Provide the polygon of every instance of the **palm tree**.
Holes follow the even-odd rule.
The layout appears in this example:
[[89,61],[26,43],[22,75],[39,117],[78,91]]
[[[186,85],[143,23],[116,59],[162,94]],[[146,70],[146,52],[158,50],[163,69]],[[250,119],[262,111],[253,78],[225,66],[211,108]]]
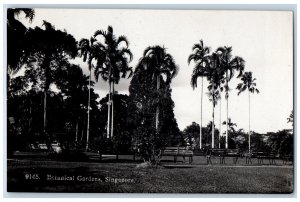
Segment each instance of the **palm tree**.
[[232,132],[234,133],[235,132],[235,128],[233,127],[237,127],[237,124],[232,122],[231,118],[228,118],[228,123],[225,122],[227,121],[225,121],[221,124],[226,125],[227,123],[228,127],[231,131]]
[[[143,69],[147,70],[147,68],[151,68],[150,73],[151,71],[151,76],[153,80],[156,80],[156,89],[159,96],[160,93],[160,83],[163,78],[163,74],[166,78],[166,82],[165,80],[166,85],[170,85],[172,79],[176,76],[178,72],[178,68],[172,56],[166,52],[166,48],[159,46],[151,46],[146,48],[143,54],[143,58],[141,59],[140,64],[145,68]],[[156,121],[155,123],[156,133],[159,133],[159,115],[160,111],[158,103],[156,106]]]
[[129,62],[131,62],[133,57],[131,52],[128,47],[129,43],[126,37],[122,36],[116,37],[113,32],[113,28],[109,25],[107,31],[101,30],[97,30],[94,35],[94,37],[101,36],[104,38],[104,43],[97,42],[97,46],[99,50],[99,57],[97,57],[97,62],[95,68],[95,77],[98,82],[99,74],[104,81],[108,81],[109,87],[108,115],[107,128],[107,135],[110,139],[113,135],[113,128],[114,120],[113,122],[114,115],[113,110],[114,112],[113,94],[114,96],[114,85],[118,83],[121,78],[130,78],[132,75],[132,67],[129,67]]
[[214,148],[214,109],[217,103],[217,102],[220,98],[220,92],[223,88],[221,85],[223,78],[223,74],[222,70],[220,66],[220,59],[218,54],[217,53],[213,53],[209,58],[209,65],[207,69],[207,77],[209,82],[208,89],[209,90],[208,94],[209,98],[212,103],[213,108],[212,115],[212,148]]
[[83,57],[83,61],[86,62],[87,60],[89,71],[89,85],[88,96],[87,119],[87,134],[86,147],[86,151],[88,151],[89,143],[89,135],[90,117],[90,99],[91,81],[91,70],[93,66],[92,63],[93,59],[96,59],[97,53],[96,55],[98,48],[97,50],[97,46],[94,45],[94,42],[97,40],[93,37],[91,37],[90,40],[86,39],[81,39],[79,43],[80,56]]
[[26,60],[26,53],[25,36],[28,29],[19,21],[15,18],[17,16],[22,13],[26,14],[25,15],[25,18],[29,20],[31,23],[35,15],[35,13],[34,9],[18,8],[9,8],[7,11],[7,58],[8,70],[13,73],[15,73],[20,70],[20,69],[22,65]]
[[[228,125],[229,137],[231,134],[231,138],[233,135],[236,135],[236,131],[237,132],[235,128],[236,126],[237,128],[237,124],[232,122],[231,118],[228,118],[228,123],[227,121],[223,121],[223,123],[221,124],[225,125],[227,124]],[[235,138],[236,140],[236,137],[232,137]]]
[[[236,71],[240,72],[239,73],[237,77],[239,78],[242,74],[244,70],[244,59],[240,57],[236,56],[237,57],[232,57],[232,47],[228,47],[224,46],[226,47],[220,47],[215,51],[220,55],[221,65],[226,77],[225,81],[226,81],[225,85],[225,89],[226,107],[226,120],[228,120],[228,105],[229,91],[230,89],[228,84],[231,79],[232,78],[233,78],[235,70]],[[226,139],[225,147],[227,150],[228,146],[228,125],[226,125]]]
[[252,77],[252,72],[246,72],[241,76],[242,83],[239,83],[237,86],[238,92],[239,90],[238,95],[243,92],[243,91],[248,90],[249,108],[249,133],[248,131],[249,139],[249,154],[251,150],[250,133],[250,93],[259,93],[259,91],[256,87],[255,79],[256,81],[256,79]]
[[191,80],[191,84],[194,90],[197,86],[197,80],[200,76],[201,78],[201,112],[200,131],[200,137],[199,141],[200,149],[202,149],[202,114],[203,92],[203,77],[205,77],[207,73],[206,70],[207,72],[206,68],[208,67],[209,59],[209,48],[203,45],[203,41],[201,39],[199,44],[194,44],[194,45],[192,49],[193,53],[189,56],[188,61],[188,63],[189,65],[192,60],[196,63],[193,71]]
[[[222,123],[222,93],[224,89],[225,88],[221,85],[226,81],[223,80],[225,79],[221,77],[219,78],[220,80],[218,85],[219,93],[219,105],[220,103],[219,110],[220,108],[219,115],[219,148],[221,148],[221,143],[222,127],[221,129]],[[222,70],[219,70],[221,74],[222,74]]]

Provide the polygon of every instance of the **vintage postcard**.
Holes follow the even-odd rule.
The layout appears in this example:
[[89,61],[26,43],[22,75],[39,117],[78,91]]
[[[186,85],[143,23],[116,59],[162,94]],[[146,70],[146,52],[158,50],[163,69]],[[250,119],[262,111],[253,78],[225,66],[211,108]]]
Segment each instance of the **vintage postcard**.
[[294,144],[293,77],[294,66],[293,11],[204,10],[106,9],[8,8],[6,12],[7,56],[7,132],[6,136],[7,154],[7,192],[93,193],[222,193],[289,194],[294,192]]

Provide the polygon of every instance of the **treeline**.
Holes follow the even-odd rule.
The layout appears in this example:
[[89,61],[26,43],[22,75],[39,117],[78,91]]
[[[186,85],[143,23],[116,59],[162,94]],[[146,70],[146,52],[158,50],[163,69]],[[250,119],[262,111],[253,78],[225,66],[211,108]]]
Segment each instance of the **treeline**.
[[[293,138],[292,131],[287,129],[276,132],[269,132],[265,134],[258,133],[256,132],[252,132],[251,137],[251,147],[252,151],[274,152],[278,155],[283,156],[292,156],[293,152]],[[228,140],[228,147],[231,149],[238,149],[242,153],[247,153],[248,149],[249,135],[242,129],[238,129],[237,124],[232,122],[230,118],[228,123],[229,127]],[[192,124],[186,127],[183,131],[183,135],[187,143],[193,147],[195,151],[199,150],[199,142],[200,125],[194,122]],[[202,127],[202,137],[203,149],[211,149],[211,135],[212,121],[207,126]],[[226,140],[223,134],[220,135],[220,131],[217,128],[214,143],[215,141],[215,148],[225,148]]]

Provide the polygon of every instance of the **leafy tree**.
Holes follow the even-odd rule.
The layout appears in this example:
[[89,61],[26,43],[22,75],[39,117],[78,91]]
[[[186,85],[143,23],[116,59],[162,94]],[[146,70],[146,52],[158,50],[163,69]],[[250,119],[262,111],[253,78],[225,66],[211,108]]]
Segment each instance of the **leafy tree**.
[[[109,150],[112,152],[116,153],[118,158],[118,154],[124,154],[128,153],[131,145],[131,140],[132,130],[129,126],[128,117],[128,99],[129,101],[128,95],[119,94],[115,92],[114,100],[115,102],[115,112],[119,115],[115,117],[115,126],[114,124],[115,135],[110,139],[102,135],[100,135],[99,140],[99,149],[101,152],[105,152],[105,150]],[[105,123],[107,119],[107,112],[108,108],[105,106],[109,98],[109,95],[105,95],[107,96],[100,100],[100,119],[97,121],[100,126],[100,134],[104,134],[105,134]],[[99,123],[100,120],[100,125]]]
[[200,132],[200,139],[199,148],[202,149],[202,113],[203,93],[203,79],[206,75],[207,77],[207,70],[209,63],[209,48],[205,46],[204,45],[202,40],[200,40],[200,43],[196,44],[194,44],[192,49],[193,51],[193,53],[189,56],[188,60],[188,64],[190,64],[191,60],[195,62],[195,66],[192,74],[191,83],[193,89],[197,87],[197,80],[200,76],[201,78],[201,113]]
[[167,146],[181,145],[182,141],[182,136],[178,127],[177,121],[175,118],[174,109],[175,105],[174,102],[171,97],[171,93],[172,91],[169,85],[167,85],[163,82],[161,82],[161,89],[163,89],[162,93],[163,93],[159,102],[159,105],[161,109],[160,112],[159,120],[160,126],[160,132],[159,137],[160,137],[159,141],[160,141],[165,144],[165,145],[164,145],[160,143],[157,145],[162,146],[168,145]]
[[[36,92],[32,90],[28,90],[29,86],[29,82],[27,81],[26,77],[22,76],[10,78],[7,80],[9,81],[7,91],[7,119],[8,117],[7,126],[7,135],[8,153],[12,155],[12,151],[21,150],[26,150],[26,143],[32,139],[32,136],[40,126],[35,121],[41,118],[38,112],[40,104],[39,101],[40,101],[39,96]],[[9,73],[7,77],[10,77]]]
[[252,72],[245,72],[242,76],[241,78],[242,82],[237,85],[238,93],[238,95],[242,92],[246,90],[248,90],[249,108],[249,153],[251,149],[251,144],[250,142],[251,140],[250,135],[251,137],[250,130],[250,93],[259,93],[259,91],[256,87],[255,79],[256,81],[256,79],[252,77]]
[[[14,123],[8,125],[9,130],[8,137],[15,137],[16,141],[12,141],[16,146],[9,147],[12,148],[26,150],[25,146],[31,143],[37,142],[63,141],[73,145],[75,139],[80,144],[85,142],[81,140],[85,134],[79,132],[86,128],[86,123],[85,119],[86,115],[86,98],[88,94],[88,90],[87,86],[88,82],[88,77],[83,74],[81,68],[76,65],[66,64],[55,71],[55,78],[57,90],[54,92],[50,90],[48,92],[48,107],[52,109],[48,113],[48,123],[49,127],[47,136],[39,135],[43,128],[43,124],[39,121],[43,118],[43,93],[39,90],[34,88],[30,88],[30,84],[26,76],[18,77],[11,79],[11,84],[9,88],[8,105],[8,116]],[[91,88],[91,131],[92,137],[99,135],[98,122],[99,116],[98,103],[97,101],[98,97]]]
[[[266,136],[265,134],[255,133],[257,132],[252,132],[251,137],[251,146],[252,150],[257,151],[262,151],[269,152],[270,150],[270,148],[266,141]],[[249,151],[249,139],[248,140],[248,153]],[[248,137],[249,138],[249,134]]]
[[[81,121],[82,123],[86,116],[87,106],[87,102],[86,98],[88,93],[90,96],[90,86],[94,86],[94,82],[91,82],[89,77],[84,75],[82,69],[78,65],[70,64],[66,63],[65,65],[61,66],[61,68],[56,70],[56,84],[57,88],[61,91],[61,93],[64,97],[65,106],[67,111],[68,117],[66,121],[72,126],[72,129],[75,129],[75,141],[78,142],[79,140],[79,132],[80,131],[79,126]],[[95,98],[93,101],[95,102]]]
[[29,62],[26,67],[26,73],[28,77],[35,87],[33,88],[42,88],[44,92],[44,118],[44,133],[47,129],[47,95],[51,84],[55,82],[54,76],[55,70],[61,67],[62,62],[69,58],[74,58],[77,54],[77,50],[76,41],[73,36],[64,31],[56,30],[54,26],[48,22],[44,21],[43,25],[46,29],[42,29],[36,26],[34,29],[29,29],[27,33],[27,46],[30,51],[28,55],[28,60]]
[[[200,139],[198,135],[200,130],[200,126],[196,122],[192,122],[192,124],[188,126],[183,130],[183,134],[185,142],[186,143],[187,143],[193,147],[193,149],[199,149],[200,141]],[[205,146],[200,149],[202,149],[209,146],[207,145],[211,145],[210,142],[211,142],[209,137],[212,129],[212,122],[209,122],[207,126],[202,128],[203,130],[203,137],[202,135],[203,140],[202,141],[204,145]],[[215,136],[215,138],[215,143],[217,140]]]
[[185,142],[192,146],[193,145],[196,143],[196,139],[198,138],[198,133],[199,135],[200,128],[199,124],[195,123],[197,122],[192,122],[192,124],[186,127],[183,132],[185,140]]
[[271,151],[275,152],[281,156],[285,156],[292,155],[293,141],[292,134],[290,134],[288,130],[281,130],[275,133],[267,133],[267,144],[269,147]]
[[26,91],[29,86],[29,84],[27,80],[24,76],[20,76],[11,78],[9,74],[8,75],[7,74],[8,78],[7,94],[8,100],[9,100],[15,97],[26,93]]
[[[9,97],[7,102],[8,112],[8,147],[11,150],[15,150],[24,151],[28,149],[27,146],[31,143],[39,142],[43,142],[48,144],[51,140],[52,136],[41,136],[39,132],[43,129],[43,125],[40,121],[42,118],[42,99],[44,93],[30,89],[19,94]],[[63,97],[58,93],[53,92],[49,91],[49,103],[52,110],[49,113],[49,119],[48,119],[50,127],[49,128],[49,133],[64,133],[64,126],[66,115],[64,108],[64,104]]]
[[[243,129],[237,129],[239,130],[231,131],[230,129],[229,134],[229,138],[228,145],[229,143],[229,148],[237,148],[241,151],[239,152],[247,152],[247,135],[244,131]],[[235,144],[232,144],[233,143]]]
[[[226,81],[225,85],[226,111],[226,120],[228,120],[228,107],[229,89],[230,91],[229,85],[229,81],[233,78],[235,70],[236,71],[240,72],[239,73],[237,77],[239,78],[242,74],[244,70],[245,65],[243,64],[245,63],[244,59],[238,56],[233,57],[232,54],[232,47],[228,47],[224,46],[225,47],[219,47],[216,51],[216,52],[219,56],[220,60],[220,65],[222,69],[222,70],[225,74],[225,81]],[[228,148],[228,125],[226,125],[226,143],[225,148]]]
[[[144,63],[139,63],[135,70],[134,74],[129,87],[129,99],[130,99],[128,107],[129,115],[129,126],[132,130],[134,135],[132,141],[133,141],[132,145],[140,151],[146,161],[155,161],[155,154],[159,148],[169,145],[177,145],[182,143],[183,139],[178,128],[177,122],[174,116],[174,103],[171,98],[171,89],[167,82],[160,76],[160,92],[157,92],[157,82],[153,74],[153,68],[145,68]],[[160,133],[157,133],[156,126],[157,121],[156,118],[156,110],[158,105],[161,110],[159,114],[159,129]]]
[[98,43],[97,45],[99,48],[99,57],[97,57],[97,63],[95,67],[95,77],[97,81],[100,75],[104,81],[108,81],[109,85],[108,115],[107,128],[107,135],[110,139],[113,136],[114,132],[113,133],[114,127],[114,107],[113,96],[115,91],[113,86],[118,83],[121,78],[130,78],[132,75],[132,68],[128,66],[132,59],[132,54],[129,48],[129,43],[126,37],[122,36],[116,37],[113,32],[113,28],[109,25],[107,31],[101,30],[97,30],[94,35],[94,37],[101,36],[104,38],[104,43]]
[[35,11],[33,9],[19,8],[10,8],[8,9],[7,10],[7,58],[8,70],[12,73],[16,73],[22,66],[26,61],[27,57],[26,57],[28,49],[27,50],[26,43],[26,33],[28,30],[20,21],[16,19],[16,16],[20,15],[21,13],[25,13],[25,18],[29,20],[31,22],[33,19],[35,15]]
[[214,128],[214,138],[212,141],[211,132],[212,134],[212,129],[213,127],[215,128],[215,124],[214,126],[213,125],[211,120],[207,125],[206,127],[203,127],[203,145],[204,145],[203,149],[211,149],[212,147],[212,143],[214,143],[214,147],[216,146],[216,142],[217,143],[219,138],[218,138],[220,134],[218,129],[215,129]]

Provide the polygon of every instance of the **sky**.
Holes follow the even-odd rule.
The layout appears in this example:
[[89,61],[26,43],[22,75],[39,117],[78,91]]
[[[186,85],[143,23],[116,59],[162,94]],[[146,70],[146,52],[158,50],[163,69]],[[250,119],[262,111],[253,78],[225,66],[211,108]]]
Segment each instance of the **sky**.
[[[173,56],[179,68],[179,73],[173,80],[171,85],[172,91],[172,98],[175,104],[174,112],[179,128],[182,130],[193,122],[200,123],[201,83],[199,78],[198,87],[194,91],[190,84],[191,75],[195,63],[188,65],[187,58],[192,52],[192,46],[202,39],[205,45],[210,47],[212,51],[221,46],[233,46],[233,56],[243,57],[246,62],[245,71],[252,71],[260,93],[251,95],[251,130],[262,133],[291,128],[291,124],[287,124],[287,118],[293,108],[293,21],[292,12],[270,11],[231,11],[175,10],[140,10],[62,9],[35,9],[36,14],[33,21],[29,24],[20,14],[19,19],[28,27],[42,26],[43,20],[50,22],[57,29],[65,30],[74,36],[78,41],[82,38],[90,38],[96,30],[107,30],[108,25],[112,26],[116,36],[125,35],[130,42],[129,46],[134,56],[130,66],[135,67],[145,48],[149,46],[160,45],[167,48],[167,52]],[[229,96],[229,116],[238,127],[248,131],[248,93],[242,93],[238,97],[236,87],[240,80],[235,78],[228,83],[231,89]],[[207,125],[212,119],[212,104],[205,93],[207,92],[207,81],[204,80],[203,115],[203,126]],[[221,104],[216,105],[215,112],[215,124],[219,129],[220,115],[220,108],[222,122],[226,120],[226,105],[223,93]],[[108,84],[100,81],[95,85],[95,89],[102,99],[108,91]],[[129,79],[123,79],[115,88],[119,93],[128,94]],[[88,74],[87,64],[83,62],[81,58],[77,58],[72,62],[80,65],[85,73]],[[225,132],[225,126],[222,126],[221,130]]]

